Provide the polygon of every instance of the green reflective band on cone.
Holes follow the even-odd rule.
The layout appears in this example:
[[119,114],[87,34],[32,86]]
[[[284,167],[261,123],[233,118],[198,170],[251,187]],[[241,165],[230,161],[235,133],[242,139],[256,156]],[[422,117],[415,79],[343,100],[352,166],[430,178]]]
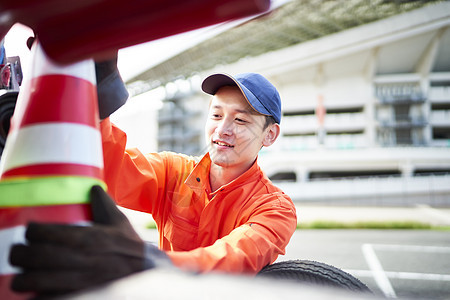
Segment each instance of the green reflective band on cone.
[[89,177],[61,176],[63,177],[20,178],[11,179],[0,181],[0,207],[40,206],[49,205],[72,204],[78,204],[89,203],[89,193],[93,185],[98,185],[106,190],[106,184],[101,180]]

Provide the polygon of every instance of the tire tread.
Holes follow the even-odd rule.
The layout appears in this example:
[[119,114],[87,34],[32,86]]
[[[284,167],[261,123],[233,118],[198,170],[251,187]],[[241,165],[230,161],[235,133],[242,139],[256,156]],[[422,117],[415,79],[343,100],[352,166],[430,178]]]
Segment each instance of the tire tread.
[[286,279],[304,283],[322,285],[341,288],[353,291],[366,292],[370,292],[369,288],[357,278],[350,274],[336,267],[321,262],[306,260],[289,260],[275,263],[267,266],[260,271],[257,276],[274,278],[279,279]]

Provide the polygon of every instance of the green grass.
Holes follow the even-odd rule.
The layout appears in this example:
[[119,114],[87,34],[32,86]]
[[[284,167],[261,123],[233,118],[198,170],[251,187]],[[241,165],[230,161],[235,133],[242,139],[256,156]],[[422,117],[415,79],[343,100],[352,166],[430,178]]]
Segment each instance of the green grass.
[[429,224],[418,222],[409,221],[399,222],[401,221],[381,222],[370,221],[364,222],[357,222],[349,223],[345,222],[327,221],[316,221],[309,223],[300,223],[297,225],[297,229],[392,229],[415,230],[450,230],[450,227],[446,226],[433,226]]
[[[297,229],[386,229],[419,230],[435,230],[450,231],[450,226],[433,226],[429,224],[419,222],[407,221],[401,222],[397,221],[385,222],[377,222],[373,221],[361,222],[345,222],[327,221],[323,220],[321,221],[316,221],[308,223],[300,223],[297,225]],[[149,229],[157,229],[156,224],[154,221],[147,223],[146,228]]]

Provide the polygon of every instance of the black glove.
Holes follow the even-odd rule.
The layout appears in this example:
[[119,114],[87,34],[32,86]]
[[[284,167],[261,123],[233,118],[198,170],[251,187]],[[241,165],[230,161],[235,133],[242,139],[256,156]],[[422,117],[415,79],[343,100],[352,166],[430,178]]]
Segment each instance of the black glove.
[[117,68],[117,60],[118,58],[117,53],[114,57],[108,60],[100,62],[95,62],[95,67],[97,83],[97,88],[99,112],[100,119],[102,120],[106,118],[119,108],[126,103],[129,95],[124,83]]
[[60,295],[91,287],[150,268],[172,266],[168,256],[151,244],[144,242],[134,230],[125,215],[120,212],[112,200],[103,189],[95,185],[91,190],[90,197],[94,224],[90,226],[78,226],[70,225],[30,223],[25,235],[29,245],[15,245],[11,248],[10,257],[10,264],[22,268],[22,272],[14,276],[11,288],[17,292],[34,292],[41,297]]
[[2,154],[6,141],[10,126],[10,120],[14,112],[18,96],[18,91],[8,91],[0,95],[0,160],[2,155]]

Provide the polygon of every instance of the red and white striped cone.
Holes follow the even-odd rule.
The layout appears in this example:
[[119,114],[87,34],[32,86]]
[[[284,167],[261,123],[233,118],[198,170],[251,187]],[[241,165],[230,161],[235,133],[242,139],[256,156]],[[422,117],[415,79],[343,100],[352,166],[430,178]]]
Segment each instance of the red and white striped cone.
[[48,58],[37,42],[32,49],[32,63],[30,76],[23,82],[0,165],[0,299],[21,299],[30,295],[20,295],[11,291],[9,286],[12,276],[18,271],[8,263],[9,248],[13,243],[25,243],[24,231],[28,222],[33,221],[52,223],[86,223],[91,219],[89,205],[89,191],[93,185],[100,185],[106,188],[103,179],[103,158],[98,116],[97,98],[94,61],[88,60],[65,66],[57,65]]

